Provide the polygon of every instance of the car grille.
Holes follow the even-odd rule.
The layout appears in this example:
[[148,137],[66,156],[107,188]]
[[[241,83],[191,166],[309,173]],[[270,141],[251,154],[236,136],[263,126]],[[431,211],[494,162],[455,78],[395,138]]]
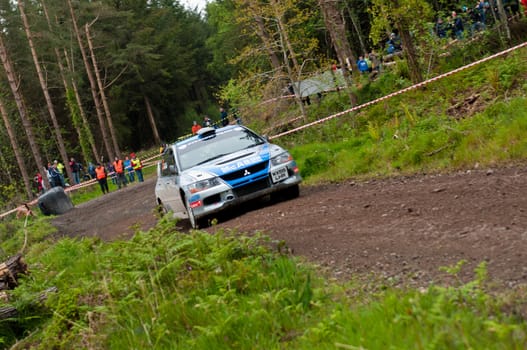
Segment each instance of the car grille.
[[231,181],[239,179],[242,179],[247,176],[248,172],[250,174],[255,174],[263,170],[266,170],[268,166],[268,162],[266,161],[264,162],[258,163],[254,165],[226,174],[222,175],[221,178],[225,181]]
[[267,188],[270,186],[268,177],[265,177],[265,178],[255,181],[249,183],[243,186],[236,188],[233,189],[234,194],[238,197],[244,196]]

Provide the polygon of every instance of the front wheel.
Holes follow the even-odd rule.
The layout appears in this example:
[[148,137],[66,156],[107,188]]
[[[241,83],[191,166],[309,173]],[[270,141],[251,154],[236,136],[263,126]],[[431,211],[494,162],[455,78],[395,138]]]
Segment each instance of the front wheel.
[[192,209],[187,207],[188,219],[189,217],[190,224],[193,229],[198,229],[199,227],[198,221],[195,217]]
[[277,192],[271,194],[271,200],[274,202],[278,202],[293,199],[299,197],[300,192],[299,185],[297,184]]

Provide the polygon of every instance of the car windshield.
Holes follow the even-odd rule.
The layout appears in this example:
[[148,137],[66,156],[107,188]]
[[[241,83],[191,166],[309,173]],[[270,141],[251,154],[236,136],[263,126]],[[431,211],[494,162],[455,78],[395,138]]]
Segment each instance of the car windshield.
[[181,170],[185,170],[235,152],[253,147],[265,143],[264,139],[251,131],[242,127],[237,127],[224,130],[218,129],[214,134],[178,145],[177,152],[180,162]]

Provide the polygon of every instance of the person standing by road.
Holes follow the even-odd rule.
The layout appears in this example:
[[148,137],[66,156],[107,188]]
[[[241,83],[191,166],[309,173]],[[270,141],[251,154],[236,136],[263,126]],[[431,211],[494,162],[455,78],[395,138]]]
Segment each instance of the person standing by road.
[[220,118],[222,126],[227,126],[229,124],[228,115],[227,111],[222,107],[220,109]]
[[119,159],[119,157],[115,157],[113,164],[114,170],[116,174],[116,182],[119,189],[121,189],[122,186],[126,187],[127,183],[127,182],[124,171],[124,163],[122,159]]
[[130,158],[127,156],[126,156],[124,161],[124,165],[128,179],[129,182],[131,183],[135,181],[134,171],[133,168]]
[[194,135],[201,129],[201,125],[196,122],[198,121],[193,121],[193,124],[191,130]]
[[144,181],[143,177],[142,168],[142,164],[140,160],[136,157],[135,153],[132,153],[131,155],[132,159],[131,160],[132,166],[137,177],[139,182],[143,182]]
[[51,187],[57,187],[59,186],[64,187],[63,183],[61,179],[61,176],[57,169],[57,161],[55,160],[53,164],[48,163],[48,170],[47,168],[49,182]]
[[79,174],[80,170],[80,164],[76,162],[74,158],[72,157],[70,160],[69,165],[73,175],[73,185],[79,184],[80,182],[80,178]]
[[104,194],[109,193],[109,189],[107,181],[107,173],[105,168],[100,164],[102,163],[97,163],[97,167],[95,168],[96,178],[99,183],[100,186],[103,193]]
[[58,172],[60,181],[60,186],[63,187],[70,186],[66,183],[64,175],[64,170],[65,166],[60,162],[59,162],[56,160],[54,160],[54,166],[56,171]]

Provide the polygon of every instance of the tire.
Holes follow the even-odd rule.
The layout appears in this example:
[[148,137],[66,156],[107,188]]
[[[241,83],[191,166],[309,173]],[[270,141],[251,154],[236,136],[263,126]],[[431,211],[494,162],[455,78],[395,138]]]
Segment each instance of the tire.
[[300,189],[298,184],[295,185],[284,190],[285,193],[284,194],[287,199],[291,199],[298,198],[300,194]]
[[63,214],[73,209],[74,206],[71,200],[62,187],[54,187],[47,191],[39,197],[38,201],[38,205],[42,213],[47,216],[50,215],[58,215]]
[[297,184],[292,186],[275,193],[271,193],[271,201],[274,202],[278,202],[282,201],[289,200],[299,197],[300,192],[299,185]]
[[187,212],[190,224],[193,229],[199,229],[199,224],[194,215],[192,209],[187,207]]
[[156,207],[156,211],[159,216],[160,217],[164,217],[167,213],[168,215],[168,211],[167,209],[161,201],[158,201],[158,205]]

